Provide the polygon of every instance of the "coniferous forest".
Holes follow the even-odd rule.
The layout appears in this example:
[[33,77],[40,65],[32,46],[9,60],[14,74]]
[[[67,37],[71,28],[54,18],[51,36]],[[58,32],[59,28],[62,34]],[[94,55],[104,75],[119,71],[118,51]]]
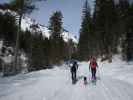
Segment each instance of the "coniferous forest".
[[87,0],[86,1],[83,7],[82,14],[82,21],[80,31],[80,36],[78,46],[78,58],[81,60],[87,60],[89,56],[96,55],[94,56],[102,57],[104,61],[104,59],[108,59],[110,62],[112,58],[112,55],[120,53],[122,54],[124,60],[131,60],[133,57],[133,55],[132,50],[133,52],[132,44],[133,38],[132,40],[133,34],[133,23],[132,25],[133,19],[133,15],[132,17],[133,11],[133,4],[129,3],[129,1],[127,0],[120,0],[119,3],[115,3],[115,1],[113,0],[95,0],[95,6],[92,12],[92,10],[91,10]]

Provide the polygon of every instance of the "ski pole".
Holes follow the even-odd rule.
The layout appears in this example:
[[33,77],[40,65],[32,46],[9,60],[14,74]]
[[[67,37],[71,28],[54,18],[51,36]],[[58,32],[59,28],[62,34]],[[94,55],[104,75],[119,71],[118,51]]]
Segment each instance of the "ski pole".
[[99,81],[101,77],[100,72],[100,68],[98,66],[98,75],[99,73],[98,77],[99,75]]
[[91,80],[91,69],[89,69],[89,80]]

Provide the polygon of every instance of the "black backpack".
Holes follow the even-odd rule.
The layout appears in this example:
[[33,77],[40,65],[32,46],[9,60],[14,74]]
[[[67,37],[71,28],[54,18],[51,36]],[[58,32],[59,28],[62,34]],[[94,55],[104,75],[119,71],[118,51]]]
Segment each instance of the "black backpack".
[[77,62],[73,62],[73,66],[71,67],[71,71],[73,72],[77,72],[76,71],[78,67]]

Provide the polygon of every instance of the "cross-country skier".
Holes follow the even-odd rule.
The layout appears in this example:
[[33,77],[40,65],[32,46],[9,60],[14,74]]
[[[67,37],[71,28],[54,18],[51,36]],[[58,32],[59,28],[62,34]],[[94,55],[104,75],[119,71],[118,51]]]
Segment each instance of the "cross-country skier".
[[98,65],[96,61],[96,58],[95,57],[91,57],[89,67],[89,71],[91,68],[92,78],[93,79],[95,80],[96,78],[96,71],[98,67]]
[[77,77],[76,73],[77,74],[78,65],[76,61],[73,61],[71,67],[70,65],[71,69],[70,67],[71,73],[72,82],[73,84],[76,83]]

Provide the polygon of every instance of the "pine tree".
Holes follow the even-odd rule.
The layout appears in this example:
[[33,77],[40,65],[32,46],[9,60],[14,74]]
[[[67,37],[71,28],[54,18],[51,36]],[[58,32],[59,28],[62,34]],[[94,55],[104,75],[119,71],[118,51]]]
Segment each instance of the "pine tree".
[[87,0],[86,1],[83,8],[82,23],[81,22],[80,36],[78,46],[78,51],[79,59],[82,60],[87,60],[87,59],[91,52],[91,44],[92,36],[91,31],[92,33],[92,26],[91,28],[92,24],[92,21],[90,8]]
[[45,62],[45,66],[49,68],[50,66],[49,67],[50,63],[50,40],[48,38],[44,38],[43,41],[43,45],[42,50],[43,48]]
[[67,46],[64,47],[67,47],[66,51],[64,52],[69,53],[65,56],[68,57],[68,59],[77,59],[77,44],[74,43],[72,39],[69,39],[68,43],[67,41]]
[[127,61],[127,39],[128,27],[128,23],[131,23],[129,22],[128,21],[129,13],[129,9],[130,5],[129,4],[129,0],[120,0],[119,5],[118,3],[118,8],[119,22],[119,33],[121,36],[121,40],[122,44],[121,42],[122,50],[122,54],[124,61],[126,59]]
[[50,42],[51,46],[50,44],[51,48],[50,47],[51,54],[50,52],[51,56],[50,54],[51,59],[51,63],[58,63],[62,60],[63,56],[63,47],[64,41],[61,34],[63,29],[62,26],[62,19],[63,17],[61,12],[59,11],[55,11],[57,12],[54,12],[52,16],[50,18],[49,25],[50,23],[49,28],[51,32],[50,31],[51,35],[50,38]]
[[93,17],[94,25],[96,40],[97,38],[98,47],[97,47],[100,52],[101,55],[104,51],[103,42],[104,44],[104,38],[103,40],[104,36],[104,18],[105,20],[104,11],[105,8],[104,7],[105,0],[96,0],[95,3],[95,7]]
[[19,15],[18,18],[18,30],[16,38],[16,42],[15,55],[14,70],[13,69],[14,72],[12,73],[16,74],[17,73],[18,65],[17,66],[18,60],[17,61],[18,56],[19,42],[19,36],[21,28],[21,23],[23,15],[27,13],[31,13],[35,8],[35,4],[34,6],[33,2],[40,1],[42,0],[14,0],[10,2],[10,9],[15,10],[18,14]]
[[49,28],[51,32],[51,38],[56,39],[57,39],[61,38],[62,26],[62,19],[63,17],[61,12],[59,11],[55,11],[57,12],[54,12],[50,19],[49,24],[50,22]]
[[21,32],[20,36],[21,38],[20,39],[19,46],[20,44],[20,49],[26,53],[27,54],[29,54],[31,52],[30,47],[32,42],[31,39],[32,35],[30,31],[29,31],[27,28],[25,32]]
[[119,27],[120,25],[119,29],[120,33],[124,35],[126,33],[127,29],[127,24],[128,22],[127,21],[129,8],[130,4],[129,6],[129,0],[120,0],[119,5],[118,3],[118,8],[119,22]]
[[10,45],[14,46],[15,44],[15,39],[17,27],[15,19],[13,15],[12,15],[8,12],[4,13],[6,14],[0,14],[0,37],[4,39],[4,40],[8,42],[8,45]]
[[116,40],[118,40],[117,35],[116,27],[117,23],[117,17],[116,8],[113,0],[96,0],[95,6],[94,17],[94,22],[96,37],[98,38],[99,42],[98,41],[99,45],[100,53],[102,55],[110,56],[109,58],[111,57],[112,53],[113,52],[117,49],[115,48],[118,41]]
[[127,42],[127,59],[128,61],[133,60],[133,22],[132,24],[133,20],[133,3],[132,3],[129,8],[127,22],[127,36],[126,34]]

